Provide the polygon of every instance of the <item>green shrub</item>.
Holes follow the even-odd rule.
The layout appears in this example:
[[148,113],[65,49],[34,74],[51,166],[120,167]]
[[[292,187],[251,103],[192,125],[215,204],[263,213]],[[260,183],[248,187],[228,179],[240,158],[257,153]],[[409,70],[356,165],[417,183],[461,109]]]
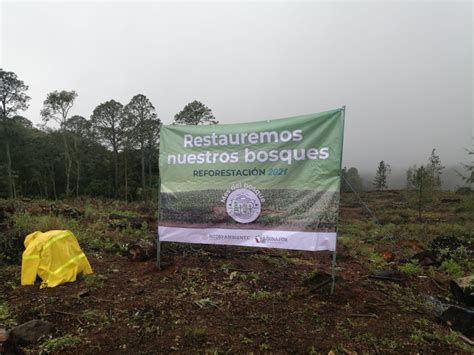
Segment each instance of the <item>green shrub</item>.
[[9,327],[15,326],[16,322],[9,306],[8,303],[4,302],[0,300],[0,326]]
[[81,315],[81,318],[88,322],[88,323],[96,325],[103,325],[108,323],[108,319],[104,312],[99,310],[93,309],[88,309],[84,311],[83,311]]
[[463,276],[464,273],[462,267],[455,260],[451,259],[448,259],[443,261],[440,268],[453,278],[457,278]]
[[399,266],[399,270],[404,273],[410,276],[413,276],[419,274],[423,271],[422,267],[419,265],[417,261],[413,261]]
[[383,256],[378,253],[374,252],[369,255],[369,260],[370,264],[369,266],[371,270],[375,270],[380,268],[384,266],[386,263],[385,258],[384,260]]
[[271,292],[263,290],[261,290],[254,292],[251,296],[251,298],[258,301],[259,300],[267,299],[272,297],[275,296]]

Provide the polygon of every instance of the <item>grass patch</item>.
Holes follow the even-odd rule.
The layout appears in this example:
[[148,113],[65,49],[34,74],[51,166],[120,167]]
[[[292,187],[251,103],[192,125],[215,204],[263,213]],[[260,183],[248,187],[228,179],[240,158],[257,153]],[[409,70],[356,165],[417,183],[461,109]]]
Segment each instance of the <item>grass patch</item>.
[[104,312],[99,310],[93,309],[89,309],[82,312],[81,317],[83,319],[89,323],[95,325],[104,325],[108,323],[108,319]]
[[409,276],[414,276],[419,274],[423,272],[423,268],[417,263],[419,262],[415,260],[399,266],[399,270]]
[[84,282],[87,288],[92,289],[98,289],[103,288],[105,281],[107,277],[97,274],[92,274],[88,275],[84,275]]
[[74,230],[78,228],[78,223],[75,219],[62,217],[63,216],[45,215],[38,216],[25,212],[15,214],[13,219],[14,221],[15,229],[20,233],[26,236],[27,235],[36,231],[46,232],[52,230]]
[[195,327],[191,327],[185,330],[185,338],[190,342],[199,344],[205,342],[208,336],[208,331],[206,327],[197,326]]
[[251,296],[252,299],[257,301],[271,298],[275,296],[272,292],[267,291],[263,290],[259,290],[259,291],[254,292]]
[[448,259],[443,261],[441,265],[441,269],[447,273],[450,277],[454,278],[458,278],[462,276],[463,276],[464,272],[462,267],[456,261],[451,259]]
[[61,351],[73,346],[81,343],[81,339],[77,336],[71,335],[67,335],[59,337],[53,338],[49,338],[42,342],[40,346],[41,352],[46,353],[51,353]]
[[5,328],[10,328],[16,325],[17,323],[13,314],[10,307],[6,301],[0,301],[0,326],[7,327]]

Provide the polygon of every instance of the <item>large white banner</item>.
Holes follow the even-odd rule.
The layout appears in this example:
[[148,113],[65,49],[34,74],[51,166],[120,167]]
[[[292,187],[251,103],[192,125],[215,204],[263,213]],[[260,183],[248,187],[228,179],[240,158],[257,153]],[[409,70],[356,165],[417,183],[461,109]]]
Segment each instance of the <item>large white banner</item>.
[[159,222],[159,241],[191,243],[218,244],[317,251],[322,250],[335,250],[339,205],[340,177],[342,150],[344,109],[339,109],[322,113],[268,121],[229,125],[208,125],[204,126],[172,125],[162,127],[160,141],[160,172],[161,180]]

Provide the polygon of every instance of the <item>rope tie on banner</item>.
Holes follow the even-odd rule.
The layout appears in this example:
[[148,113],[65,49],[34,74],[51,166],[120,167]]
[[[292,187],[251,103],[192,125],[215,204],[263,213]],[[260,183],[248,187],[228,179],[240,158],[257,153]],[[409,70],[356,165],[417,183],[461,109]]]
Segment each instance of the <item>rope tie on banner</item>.
[[[375,214],[367,205],[362,199],[358,193],[345,177],[341,175],[343,180],[345,181],[352,191],[357,197],[358,199],[360,204],[365,208],[372,218],[378,227],[380,231],[384,228]],[[394,236],[391,234],[386,237],[391,241],[393,249],[397,249]]]
[[343,180],[345,181],[352,191],[357,197],[361,205],[366,209],[373,219],[376,224],[381,228],[383,227],[373,211],[364,203],[360,196],[357,192],[345,177],[346,176],[342,175]]

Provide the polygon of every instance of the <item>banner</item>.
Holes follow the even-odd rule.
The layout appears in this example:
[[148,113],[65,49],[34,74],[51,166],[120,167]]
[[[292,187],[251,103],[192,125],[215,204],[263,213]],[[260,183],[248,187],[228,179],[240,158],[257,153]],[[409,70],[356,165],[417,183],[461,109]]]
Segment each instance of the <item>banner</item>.
[[180,125],[162,126],[160,141],[160,170],[161,182],[159,224],[159,241],[231,245],[306,250],[335,250],[338,214],[344,118],[344,109],[321,113],[274,120],[239,124],[198,126]]

